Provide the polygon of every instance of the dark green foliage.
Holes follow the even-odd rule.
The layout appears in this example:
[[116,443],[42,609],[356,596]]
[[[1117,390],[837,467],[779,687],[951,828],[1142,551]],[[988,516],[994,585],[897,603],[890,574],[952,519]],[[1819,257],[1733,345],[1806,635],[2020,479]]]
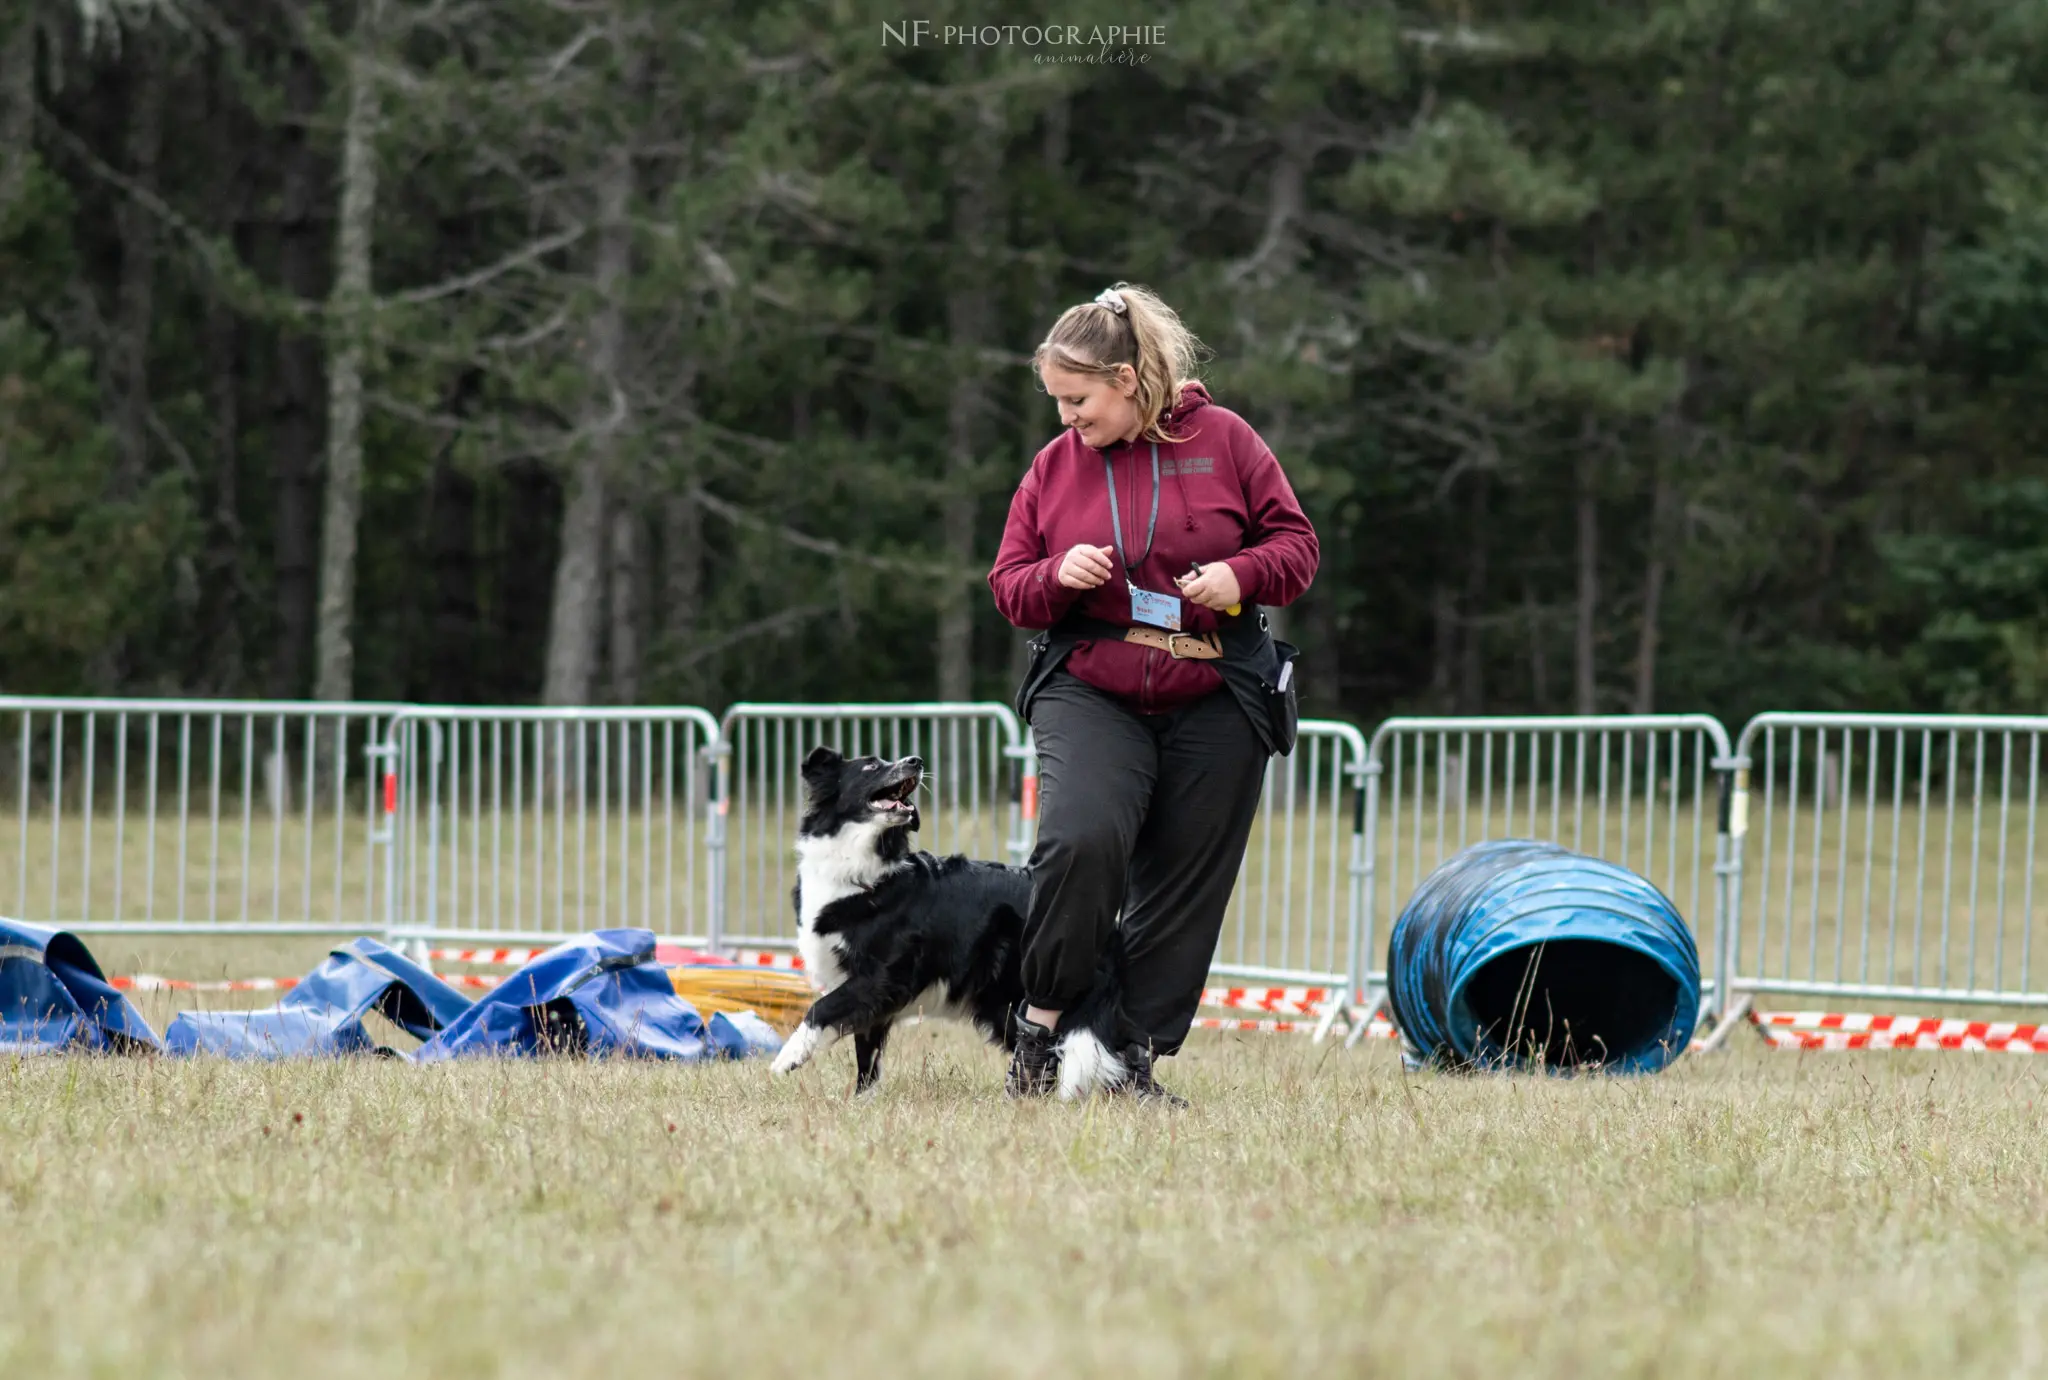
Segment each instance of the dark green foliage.
[[[1210,388],[1267,436],[1324,536],[1322,577],[1288,618],[1313,712],[1705,709],[1732,718],[1768,707],[2048,711],[2048,19],[2005,0],[1818,5],[1765,0],[1170,7],[1143,63],[1055,63],[1045,48],[886,41],[898,9],[861,3],[559,6],[504,0],[448,25],[446,8],[389,0],[354,647],[357,697],[523,702],[539,695],[569,468],[608,437],[602,696],[657,701],[929,698],[948,591],[972,593],[972,695],[1007,698],[1019,635],[996,619],[982,583],[1014,482],[1057,424],[1025,361],[1058,312],[1121,277],[1159,288],[1211,346]],[[126,23],[120,45],[85,45],[74,18],[50,0],[34,93],[44,113],[0,232],[0,690],[306,694],[312,682],[291,609],[317,551],[324,360],[351,7],[212,6],[201,24]],[[618,147],[632,150],[631,268],[618,294],[626,341],[615,396],[591,374],[597,176]],[[125,209],[144,204],[156,226],[142,411],[123,373]],[[167,64],[167,126],[152,191],[131,176],[141,56]],[[988,288],[980,338],[963,339],[964,283]],[[985,18],[946,3],[923,12],[933,28]],[[963,448],[954,427],[963,379],[977,385]]]

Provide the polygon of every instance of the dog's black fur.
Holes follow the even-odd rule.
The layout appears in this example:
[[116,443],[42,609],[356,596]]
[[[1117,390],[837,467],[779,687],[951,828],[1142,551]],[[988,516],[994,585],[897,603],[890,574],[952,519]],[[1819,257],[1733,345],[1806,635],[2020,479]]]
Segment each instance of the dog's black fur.
[[[793,893],[805,966],[822,992],[775,1062],[775,1073],[788,1073],[846,1034],[855,1039],[857,1093],[875,1086],[892,1024],[923,997],[929,1010],[969,1021],[990,1041],[1012,1050],[1016,1038],[1012,1015],[1025,998],[1020,972],[1022,934],[1031,894],[1030,873],[1021,867],[912,850],[909,837],[922,822],[913,797],[922,780],[922,759],[849,758],[820,746],[803,763],[804,807],[798,838],[800,865]],[[1129,1072],[1117,1053],[1144,1037],[1122,1014],[1122,947],[1113,935],[1094,989],[1059,1020],[1063,1097],[1115,1086]]]

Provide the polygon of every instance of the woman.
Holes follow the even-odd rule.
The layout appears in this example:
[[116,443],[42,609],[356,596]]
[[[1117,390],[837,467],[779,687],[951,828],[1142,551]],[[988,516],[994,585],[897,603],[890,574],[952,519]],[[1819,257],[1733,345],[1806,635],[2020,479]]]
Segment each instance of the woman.
[[1062,314],[1034,356],[1043,386],[1057,401],[1064,432],[1038,454],[1014,497],[990,583],[998,609],[1014,626],[1042,630],[1017,706],[1034,731],[1040,773],[1039,824],[1021,970],[1028,1002],[1015,1016],[1017,1038],[1007,1085],[1012,1096],[1045,1094],[1055,1086],[1059,1015],[1089,989],[1102,944],[1123,914],[1128,1013],[1151,1041],[1122,1051],[1131,1093],[1185,1104],[1156,1084],[1151,1060],[1176,1052],[1190,1028],[1249,834],[1270,753],[1291,750],[1293,734],[1292,648],[1271,639],[1257,605],[1288,605],[1307,589],[1319,564],[1319,543],[1274,455],[1250,426],[1191,379],[1198,343],[1167,305],[1146,289],[1121,284]]

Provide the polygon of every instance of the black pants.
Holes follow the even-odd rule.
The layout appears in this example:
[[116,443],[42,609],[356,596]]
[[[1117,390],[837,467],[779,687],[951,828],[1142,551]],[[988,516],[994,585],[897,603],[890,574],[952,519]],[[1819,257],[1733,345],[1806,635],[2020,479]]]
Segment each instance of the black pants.
[[1127,1014],[1151,1036],[1155,1056],[1176,1052],[1192,1024],[1258,804],[1268,754],[1227,689],[1167,714],[1146,716],[1062,670],[1035,695],[1030,714],[1039,763],[1040,812],[1021,974],[1030,1004],[1063,1012],[1092,986],[1097,958],[1121,911],[1128,962]]

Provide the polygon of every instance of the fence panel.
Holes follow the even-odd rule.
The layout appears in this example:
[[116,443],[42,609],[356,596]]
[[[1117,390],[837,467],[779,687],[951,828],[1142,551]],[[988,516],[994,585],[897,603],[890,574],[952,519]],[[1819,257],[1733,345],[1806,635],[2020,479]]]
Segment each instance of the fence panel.
[[[1269,760],[1259,807],[1211,967],[1211,976],[1222,983],[1303,986],[1357,994],[1364,969],[1359,924],[1366,880],[1362,791],[1368,741],[1358,727],[1341,721],[1302,720],[1294,753]],[[1027,858],[1035,835],[1036,813],[1028,805],[1020,828],[1017,857]],[[1036,765],[1030,755],[1027,736],[1024,800],[1035,803]]]
[[394,720],[399,854],[385,897],[388,932],[396,939],[515,943],[550,943],[608,926],[642,927],[671,940],[708,944],[716,935],[715,851],[720,829],[716,763],[720,740],[717,721],[703,708],[509,708],[426,707],[409,709]]
[[795,917],[790,898],[795,879],[795,838],[801,812],[801,763],[812,748],[823,745],[852,756],[873,754],[890,760],[913,754],[924,758],[926,794],[919,798],[921,826],[917,845],[932,851],[1023,862],[1030,844],[1023,834],[1022,735],[1015,715],[1006,705],[990,702],[902,704],[738,704],[728,710],[723,722],[727,812],[722,861],[723,941],[729,945],[786,947],[795,943]]
[[19,919],[83,932],[180,933],[358,933],[378,927],[380,869],[388,872],[389,834],[377,782],[387,727],[399,705],[230,701],[0,697],[0,783],[11,787],[0,804],[0,906]]
[[1735,987],[1741,991],[2013,1005],[2048,1005],[2048,982],[2034,965],[2035,896],[2048,897],[2039,832],[2043,741],[2048,718],[1769,713],[1753,718],[1741,732],[1735,816],[1740,874],[1733,895]]
[[1258,811],[1210,972],[1223,981],[1321,986],[1357,994],[1364,969],[1359,924],[1365,879],[1362,788],[1368,742],[1354,725],[1335,721],[1302,720],[1294,753],[1269,760]]
[[[1693,929],[1709,991],[1725,992],[1726,889],[1733,858],[1726,805],[1734,764],[1724,726],[1706,715],[1635,716],[1395,718],[1382,724],[1372,737],[1368,765],[1364,948],[1377,961],[1401,907],[1430,870],[1465,846],[1488,839],[1527,838],[1554,843],[1628,867],[1664,891]],[[1367,986],[1383,992],[1387,976],[1382,966],[1367,973]]]

